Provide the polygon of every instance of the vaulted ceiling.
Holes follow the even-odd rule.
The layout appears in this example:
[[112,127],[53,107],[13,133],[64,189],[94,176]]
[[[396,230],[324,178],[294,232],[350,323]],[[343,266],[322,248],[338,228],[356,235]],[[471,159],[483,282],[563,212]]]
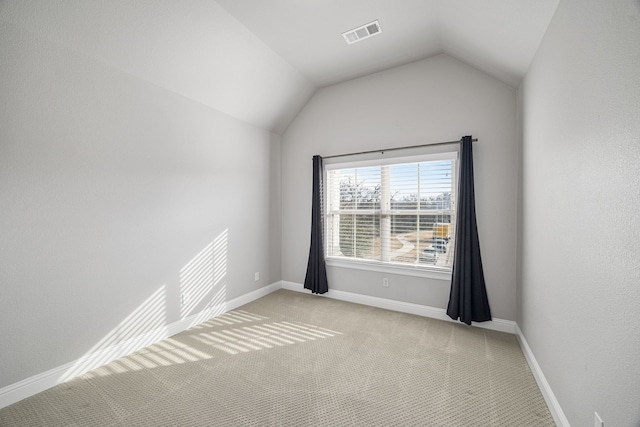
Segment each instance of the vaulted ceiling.
[[[217,0],[221,5],[245,26],[317,86],[324,86],[442,53],[451,55],[515,87],[524,75],[548,26],[559,0],[318,0],[311,1],[281,0]],[[350,45],[346,44],[340,33],[368,23],[378,19],[382,29],[381,35]]]
[[[516,88],[527,70],[554,12],[559,0],[196,0],[111,0],[106,2],[90,0],[40,1],[2,0],[0,4],[0,25],[12,25],[32,35],[63,46],[79,54],[90,57],[106,66],[184,96],[256,126],[279,133],[284,130],[317,88],[443,53],[457,58]],[[346,44],[340,33],[378,19],[383,33],[352,45]]]

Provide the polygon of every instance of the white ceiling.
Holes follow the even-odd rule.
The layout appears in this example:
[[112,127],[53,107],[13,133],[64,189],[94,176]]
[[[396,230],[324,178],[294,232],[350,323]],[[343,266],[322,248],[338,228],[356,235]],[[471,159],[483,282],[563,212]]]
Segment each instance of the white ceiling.
[[[45,1],[0,0],[0,25],[12,25],[27,33],[64,47],[75,54],[91,58],[109,68],[188,98],[263,129],[282,133],[317,88],[443,53],[455,57],[515,87],[519,84],[535,53],[559,0],[138,0],[89,1],[85,0]],[[384,33],[351,45],[345,43],[340,33],[378,19]]]
[[[442,53],[453,56],[515,87],[525,74],[557,6],[559,0],[216,0],[219,4],[274,51],[317,86],[325,86]],[[349,46],[343,40],[341,33],[377,19],[380,23],[383,33]]]

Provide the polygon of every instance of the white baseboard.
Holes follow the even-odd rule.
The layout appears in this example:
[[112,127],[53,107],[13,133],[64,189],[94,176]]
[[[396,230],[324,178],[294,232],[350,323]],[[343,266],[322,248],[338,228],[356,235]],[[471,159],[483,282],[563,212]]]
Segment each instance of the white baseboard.
[[[329,290],[328,292],[320,295],[329,298],[361,304],[401,312],[452,322],[459,323],[453,320],[446,314],[446,310],[444,309],[399,301],[365,295],[336,290]],[[477,327],[514,334],[516,333],[516,324],[512,321],[494,318],[492,321],[482,322],[472,322],[472,325]],[[311,291],[304,289],[304,285],[294,282],[282,281],[282,288],[294,291],[309,293]]]
[[212,307],[207,308],[196,314],[175,322],[168,326],[169,330],[169,336],[174,335],[209,319],[220,315],[264,296],[281,288],[281,281],[278,281],[228,301],[223,302]]
[[76,360],[20,381],[0,389],[0,409],[59,384],[69,380],[77,376],[167,338],[209,319],[218,316],[257,299],[281,288],[283,284],[279,281],[248,293],[205,309],[203,311],[131,339],[119,342],[114,345],[84,356]]
[[522,350],[544,398],[556,424],[561,427],[570,427],[570,424],[543,373],[534,355],[517,323],[516,326],[516,334]]
[[271,284],[258,289],[246,294],[242,295],[227,302],[227,307],[228,311],[233,310],[241,306],[249,303],[269,294],[282,288],[282,281],[278,281]]

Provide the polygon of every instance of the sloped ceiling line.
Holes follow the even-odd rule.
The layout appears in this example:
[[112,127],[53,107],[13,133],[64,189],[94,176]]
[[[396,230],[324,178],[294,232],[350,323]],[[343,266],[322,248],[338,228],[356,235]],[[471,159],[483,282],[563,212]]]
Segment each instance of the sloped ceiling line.
[[[527,69],[560,0],[357,0],[294,1],[290,0],[151,0],[95,2],[72,0],[61,2],[28,2],[17,0],[0,1],[0,19],[40,35],[163,88],[182,95],[260,128],[281,134],[319,87],[330,85],[444,53],[463,61],[516,88]],[[374,20],[380,21],[383,34],[347,46],[341,33]]]

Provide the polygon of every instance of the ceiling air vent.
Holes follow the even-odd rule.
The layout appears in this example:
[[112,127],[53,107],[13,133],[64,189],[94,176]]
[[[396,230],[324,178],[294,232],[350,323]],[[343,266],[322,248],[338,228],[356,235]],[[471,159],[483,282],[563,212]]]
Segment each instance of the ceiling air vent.
[[377,20],[359,27],[348,31],[342,34],[345,40],[349,45],[362,40],[381,33],[382,31],[379,24]]

